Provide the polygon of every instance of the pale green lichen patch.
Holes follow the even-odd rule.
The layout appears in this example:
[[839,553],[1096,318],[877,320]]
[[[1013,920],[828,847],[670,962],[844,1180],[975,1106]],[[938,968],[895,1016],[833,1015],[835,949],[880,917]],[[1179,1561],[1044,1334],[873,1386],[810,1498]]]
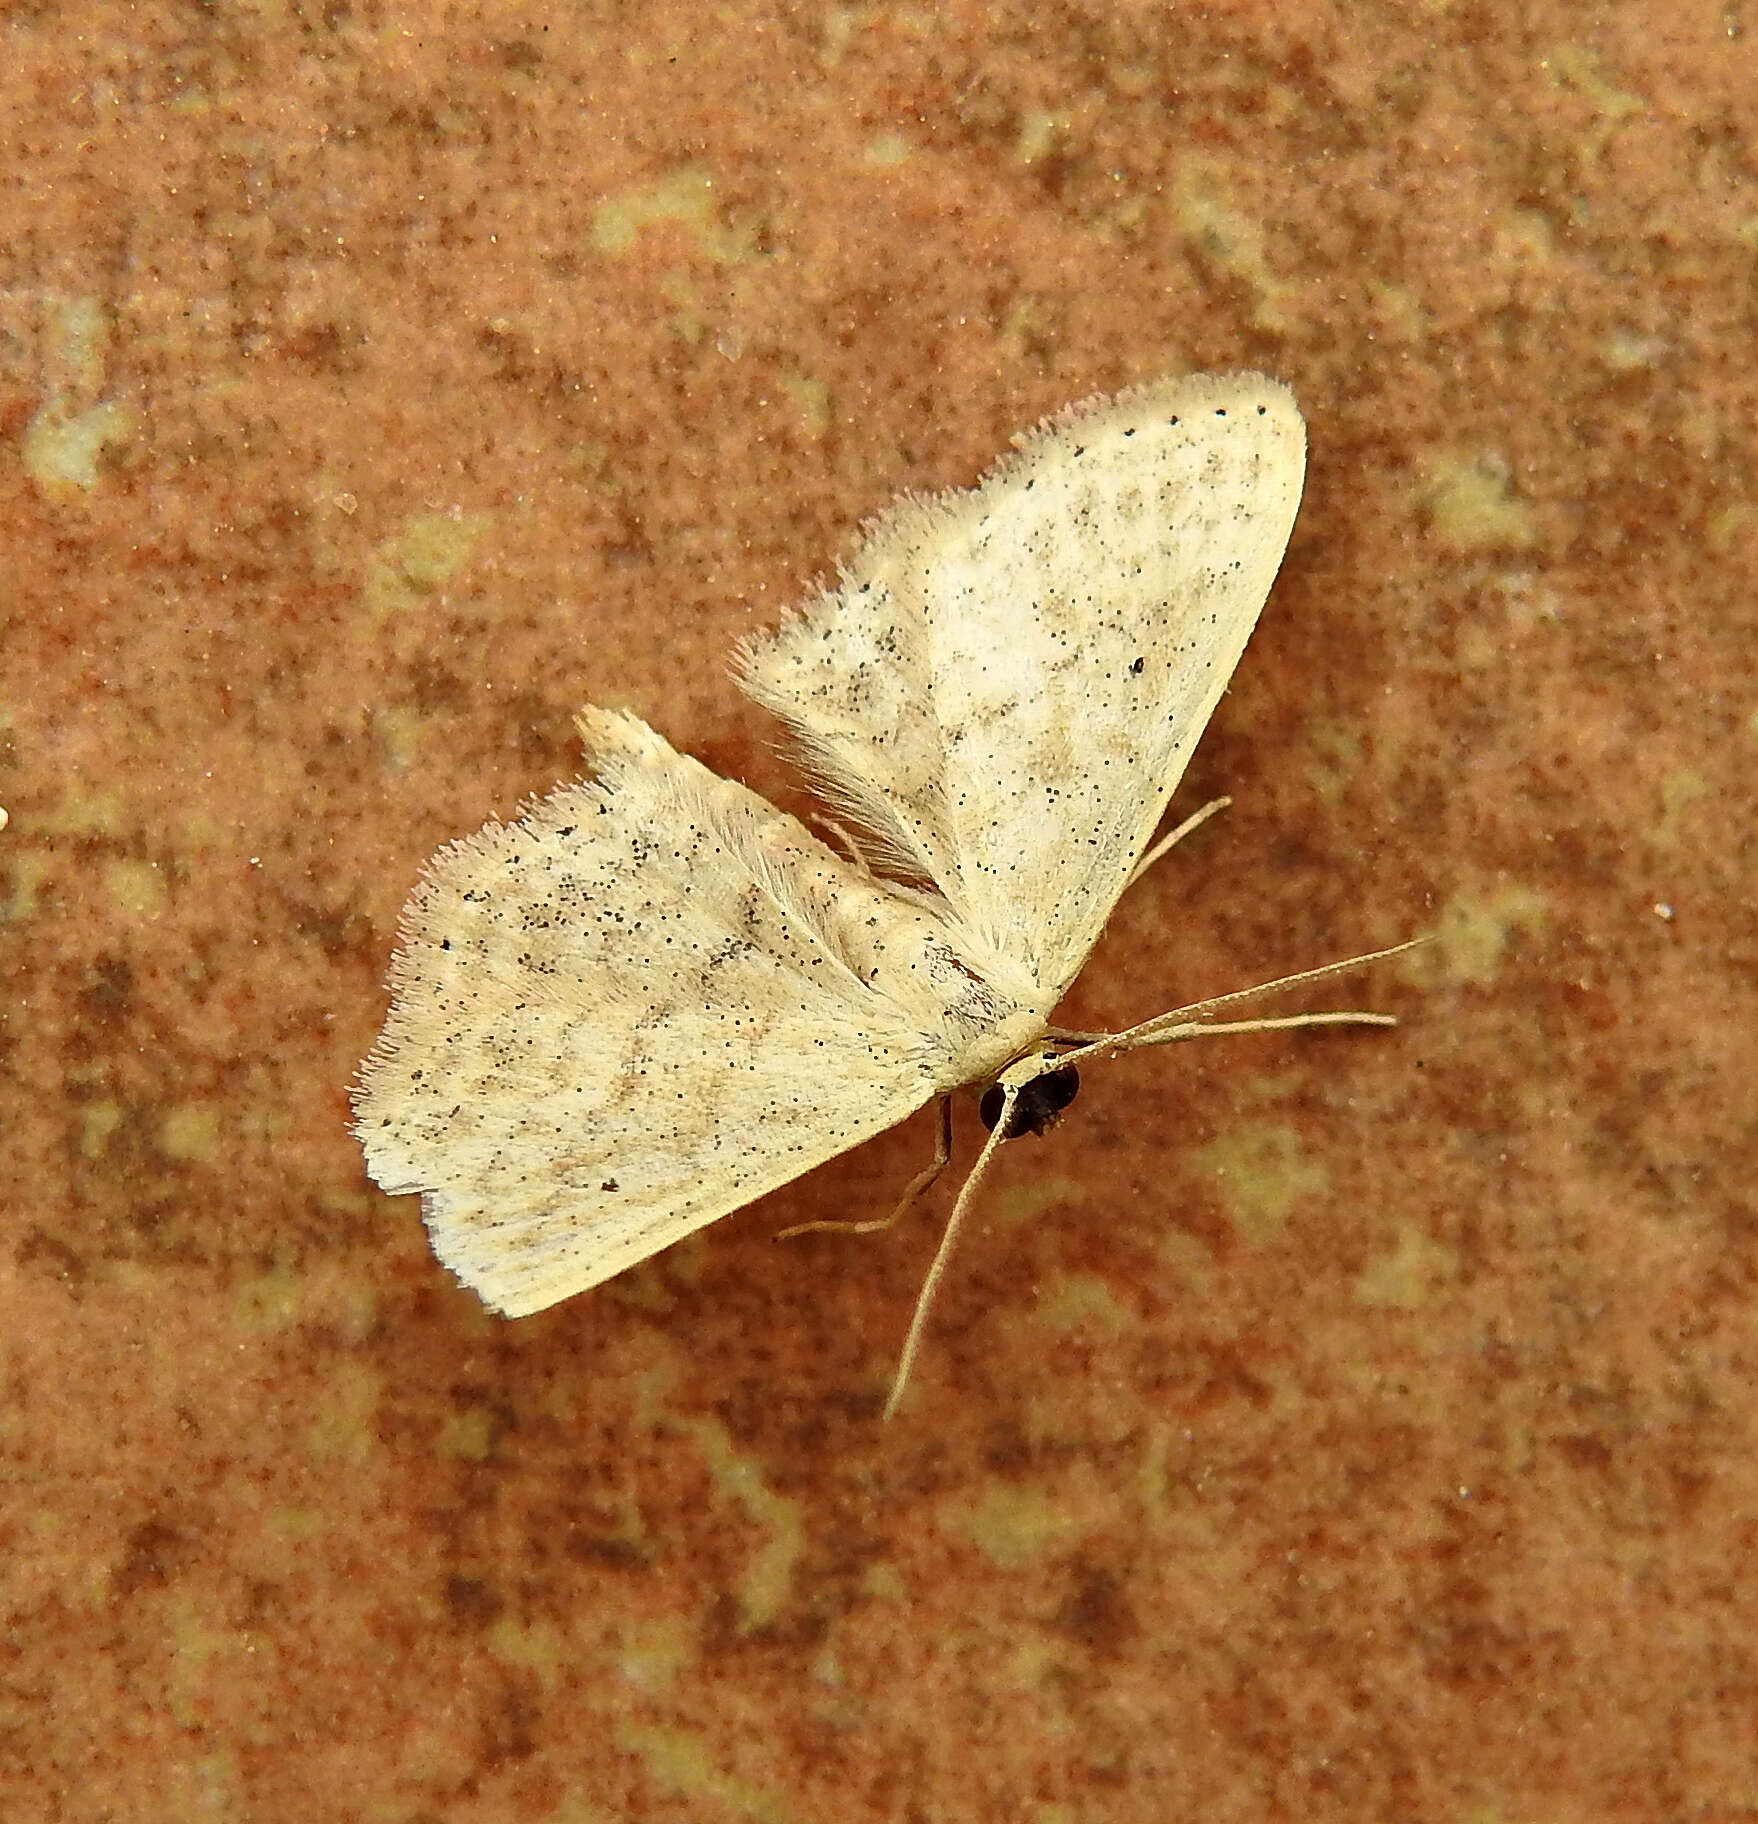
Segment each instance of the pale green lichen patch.
[[272,1332],[286,1329],[297,1321],[301,1313],[303,1284],[299,1276],[283,1264],[278,1264],[265,1273],[247,1278],[234,1289],[234,1307],[240,1328],[258,1332]]
[[896,168],[907,162],[914,152],[914,146],[905,136],[891,131],[877,135],[868,142],[864,152],[865,162],[878,169]]
[[1643,97],[1622,85],[1609,72],[1601,54],[1588,46],[1563,45],[1554,50],[1543,62],[1543,66],[1560,85],[1572,88],[1585,97],[1602,120],[1615,124],[1646,109],[1647,104]]
[[1720,509],[1709,518],[1705,527],[1704,540],[1706,548],[1715,556],[1725,557],[1750,541],[1758,541],[1758,505],[1742,499]]
[[89,1161],[101,1158],[107,1149],[110,1139],[121,1126],[124,1119],[124,1112],[121,1106],[113,1102],[95,1102],[83,1106],[80,1110],[78,1149],[81,1157]]
[[102,455],[110,447],[126,442],[134,431],[134,415],[122,402],[102,397],[108,358],[109,326],[101,305],[93,298],[54,296],[46,302],[42,331],[42,402],[25,429],[21,451],[24,470],[47,496],[94,489],[102,478]]
[[578,1663],[579,1647],[551,1623],[503,1613],[496,1618],[487,1631],[486,1642],[489,1650],[500,1663],[534,1673],[545,1688],[552,1688]]
[[307,1447],[312,1456],[325,1461],[365,1462],[372,1456],[377,1444],[377,1417],[381,1394],[381,1377],[356,1361],[344,1361],[328,1374],[312,1406],[318,1415],[306,1432]]
[[160,917],[169,905],[169,891],[162,872],[154,862],[119,856],[106,862],[103,871],[106,888],[113,908],[126,917],[138,920],[151,920]]
[[1681,838],[1681,823],[1690,806],[1711,794],[1712,788],[1708,780],[1694,768],[1677,768],[1669,772],[1661,782],[1662,810],[1660,820],[1650,834],[1650,841],[1658,848],[1673,848]]
[[1071,115],[1063,111],[1034,108],[1025,111],[1020,120],[1014,150],[1014,160],[1021,165],[1031,165],[1060,150],[1067,143],[1073,123]]
[[664,1690],[674,1683],[678,1674],[694,1664],[699,1656],[695,1629],[683,1615],[664,1615],[628,1624],[616,1653],[617,1668],[627,1682],[644,1690]]
[[1427,338],[1433,315],[1419,295],[1408,287],[1384,280],[1375,280],[1368,283],[1367,292],[1376,338],[1408,344],[1418,343]]
[[264,1517],[264,1530],[297,1546],[309,1544],[324,1537],[330,1528],[331,1517],[318,1509],[295,1507],[280,1507],[269,1510]]
[[106,448],[126,442],[134,429],[134,415],[118,401],[105,401],[78,412],[70,412],[57,402],[45,404],[30,421],[23,440],[23,465],[29,477],[47,493],[65,489],[92,490],[101,481],[101,458]]
[[374,711],[372,724],[382,760],[387,768],[395,772],[407,771],[416,765],[425,725],[422,717],[416,711],[394,706],[381,706]]
[[1064,1503],[1039,1490],[998,1484],[988,1489],[974,1508],[950,1507],[943,1516],[944,1526],[967,1537],[999,1571],[1022,1571],[1051,1556],[1060,1556],[1079,1543],[1091,1526],[1070,1512]]
[[0,923],[16,923],[32,916],[37,910],[42,889],[51,874],[50,858],[46,853],[27,851],[15,853],[9,850],[6,857],[7,890],[0,902]]
[[91,790],[74,787],[67,790],[57,805],[44,811],[35,821],[36,832],[46,837],[113,837],[121,834],[124,824],[124,807],[120,794],[110,790]]
[[1328,804],[1337,805],[1363,768],[1363,745],[1357,726],[1326,722],[1309,725],[1306,751],[1318,757],[1306,767],[1307,777],[1316,794]]
[[1087,1330],[1114,1337],[1141,1327],[1138,1315],[1123,1304],[1106,1281],[1094,1274],[1055,1274],[1044,1285],[1032,1310],[1032,1321],[1058,1334]]
[[862,1593],[875,1600],[907,1605],[910,1600],[909,1588],[900,1571],[893,1565],[882,1562],[873,1562],[862,1571],[859,1582]]
[[1355,1297],[1359,1303],[1376,1308],[1415,1310],[1429,1303],[1438,1287],[1452,1280],[1458,1272],[1458,1253],[1407,1224],[1401,1225],[1393,1248],[1370,1259],[1355,1282]]
[[489,523],[488,515],[460,513],[416,514],[379,546],[369,561],[363,596],[370,614],[379,618],[418,607],[439,592],[462,570]]
[[167,1158],[180,1163],[210,1163],[217,1157],[220,1147],[220,1119],[217,1107],[208,1103],[186,1103],[171,1106],[161,1118],[158,1134],[159,1151]]
[[783,377],[781,384],[797,411],[806,435],[815,440],[823,437],[829,428],[831,419],[828,387],[825,382],[803,376]]
[[725,220],[712,173],[697,167],[688,167],[672,173],[650,185],[636,187],[604,200],[595,209],[591,234],[595,251],[610,258],[631,252],[642,230],[654,224],[676,223],[686,231],[701,253],[719,263],[731,263],[751,256],[756,235],[749,224]]
[[1253,321],[1260,330],[1283,334],[1291,325],[1294,288],[1272,271],[1261,226],[1232,205],[1222,171],[1210,161],[1190,158],[1180,165],[1173,189],[1173,203],[1182,232],[1203,256],[1228,278],[1243,287],[1253,301]]
[[1057,1209],[1081,1207],[1087,1200],[1086,1186],[1072,1177],[1051,1175],[997,1192],[990,1201],[991,1220],[1004,1229],[1017,1228]]
[[1415,954],[1410,966],[1418,972],[1430,972],[1438,962],[1440,977],[1452,984],[1493,982],[1517,938],[1542,933],[1550,918],[1547,903],[1539,893],[1524,887],[1508,886],[1485,898],[1459,896],[1448,902],[1438,921],[1435,944]]
[[700,1442],[715,1489],[742,1509],[747,1518],[770,1535],[751,1558],[736,1590],[741,1632],[752,1632],[776,1620],[791,1595],[794,1570],[803,1546],[803,1525],[799,1502],[777,1494],[764,1480],[757,1460],[737,1452],[724,1428],[716,1421],[699,1418],[680,1427]]
[[1432,535],[1448,550],[1461,554],[1492,550],[1515,551],[1530,549],[1539,539],[1527,505],[1514,495],[1507,463],[1492,452],[1442,458],[1430,464],[1427,481],[1418,498],[1418,508],[1426,515]]
[[1601,363],[1614,373],[1623,374],[1652,370],[1665,360],[1670,351],[1670,344],[1659,336],[1643,334],[1634,330],[1622,329],[1611,333],[1597,344],[1595,351]]
[[495,1414],[485,1407],[471,1404],[447,1414],[435,1444],[436,1454],[471,1462],[485,1461],[492,1455],[501,1428]]
[[661,1790],[690,1802],[693,1815],[744,1818],[759,1824],[793,1824],[795,1815],[782,1799],[732,1775],[715,1763],[706,1737],[693,1731],[647,1727],[624,1721],[615,1726],[614,1738],[620,1750],[639,1756],[649,1776]]
[[1243,1124],[1197,1151],[1193,1164],[1211,1180],[1237,1233],[1251,1246],[1264,1246],[1282,1235],[1293,1209],[1305,1198],[1320,1196],[1330,1187],[1330,1177],[1323,1166],[1305,1157],[1297,1131],[1283,1124],[1265,1122]]

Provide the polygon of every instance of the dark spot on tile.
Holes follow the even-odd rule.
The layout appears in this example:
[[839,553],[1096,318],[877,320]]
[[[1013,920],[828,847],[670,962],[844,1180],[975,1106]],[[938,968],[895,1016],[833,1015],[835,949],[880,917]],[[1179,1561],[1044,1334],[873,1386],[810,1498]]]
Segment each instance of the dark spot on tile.
[[1073,1566],[1075,1586],[1056,1612],[1055,1627],[1100,1655],[1120,1653],[1139,1633],[1139,1623],[1117,1576],[1110,1570],[1080,1560]]
[[510,1685],[502,1691],[498,1703],[483,1716],[479,1759],[484,1770],[527,1759],[534,1753],[537,1745],[534,1729],[542,1714],[540,1707],[520,1690]]
[[445,1596],[448,1612],[461,1628],[480,1629],[492,1624],[505,1609],[504,1599],[484,1580],[452,1573],[446,1580]]
[[134,966],[125,958],[102,954],[94,960],[87,980],[79,995],[80,1010],[88,1018],[105,1025],[116,1024],[127,1016],[132,1006],[135,983]]
[[194,1556],[193,1548],[181,1533],[158,1519],[150,1519],[139,1524],[128,1534],[123,1555],[112,1576],[112,1594],[119,1599],[131,1596],[143,1589],[162,1587],[185,1569]]
[[84,1256],[66,1242],[37,1226],[31,1226],[20,1240],[15,1255],[15,1262],[20,1267],[41,1266],[53,1276],[73,1286],[83,1285],[88,1275],[88,1267]]

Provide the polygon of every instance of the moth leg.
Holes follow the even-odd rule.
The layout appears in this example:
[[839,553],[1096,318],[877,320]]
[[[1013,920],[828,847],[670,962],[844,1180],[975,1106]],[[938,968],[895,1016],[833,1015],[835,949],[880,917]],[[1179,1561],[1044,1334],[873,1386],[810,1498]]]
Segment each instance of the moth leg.
[[821,815],[812,817],[812,821],[835,836],[840,843],[849,862],[864,879],[873,879],[870,865],[858,842],[842,824],[833,819]]
[[1155,863],[1183,839],[1214,815],[1232,803],[1230,796],[1222,796],[1202,806],[1146,852],[1126,880],[1123,891],[1127,891]]
[[950,1162],[952,1147],[952,1099],[949,1095],[939,1098],[939,1131],[935,1159],[912,1179],[893,1210],[884,1218],[861,1221],[819,1220],[796,1225],[779,1232],[774,1239],[781,1240],[812,1232],[836,1232],[852,1234],[867,1234],[887,1230],[914,1205],[934,1184]]

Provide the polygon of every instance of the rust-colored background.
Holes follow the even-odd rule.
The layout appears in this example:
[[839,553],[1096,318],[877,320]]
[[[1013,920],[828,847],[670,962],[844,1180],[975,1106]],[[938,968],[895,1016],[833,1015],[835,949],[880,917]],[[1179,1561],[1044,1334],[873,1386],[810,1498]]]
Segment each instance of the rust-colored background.
[[[0,1262],[0,1812],[9,1820],[808,1821],[1717,1821],[1758,1816],[1758,1266],[1754,899],[1758,14],[1728,3],[769,6],[238,4],[22,5],[0,19],[0,347],[5,1223]],[[1435,928],[1439,946],[1323,997],[1398,1011],[1399,1031],[1219,1041],[1096,1070],[1067,1126],[1006,1156],[956,1261],[904,1416],[875,1417],[944,1202],[884,1239],[769,1239],[787,1223],[881,1210],[930,1147],[923,1117],[602,1290],[519,1324],[490,1319],[430,1258],[413,1204],[374,1191],[347,1130],[346,1084],[376,1030],[396,909],[432,848],[571,774],[578,702],[631,705],[712,765],[801,803],[724,665],[896,491],[969,482],[1019,426],[1081,394],[1173,369],[1247,366],[1285,376],[1310,418],[1312,480],[1283,577],[1178,802],[1238,801],[1127,898],[1071,1009],[1099,1023]]]

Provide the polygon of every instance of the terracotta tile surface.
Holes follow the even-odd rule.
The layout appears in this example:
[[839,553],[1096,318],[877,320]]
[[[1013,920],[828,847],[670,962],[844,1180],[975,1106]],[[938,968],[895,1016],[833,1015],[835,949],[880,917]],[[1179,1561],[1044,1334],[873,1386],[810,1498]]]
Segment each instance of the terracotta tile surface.
[[[1758,1079],[1753,797],[1758,780],[1758,367],[1754,361],[1756,19],[1747,5],[731,6],[23,5],[0,19],[0,412],[4,1222],[0,1260],[0,1815],[10,1820],[1262,1820],[1730,1820],[1758,1816]],[[875,1418],[942,1205],[886,1239],[770,1241],[789,1222],[880,1209],[931,1145],[925,1117],[586,1298],[512,1325],[489,1317],[430,1258],[413,1203],[374,1191],[347,1130],[346,1084],[377,1027],[396,910],[431,849],[570,774],[577,703],[629,704],[716,767],[801,803],[724,665],[896,491],[968,482],[1020,425],[1078,395],[1176,367],[1280,373],[1310,417],[1312,481],[1282,581],[1179,801],[1232,791],[1238,805],[1129,896],[1076,997],[1080,1020],[1109,1022],[1434,927],[1437,949],[1332,996],[1399,1011],[1398,1032],[1216,1042],[1095,1072],[1066,1127],[1007,1156],[954,1266],[905,1415]]]

